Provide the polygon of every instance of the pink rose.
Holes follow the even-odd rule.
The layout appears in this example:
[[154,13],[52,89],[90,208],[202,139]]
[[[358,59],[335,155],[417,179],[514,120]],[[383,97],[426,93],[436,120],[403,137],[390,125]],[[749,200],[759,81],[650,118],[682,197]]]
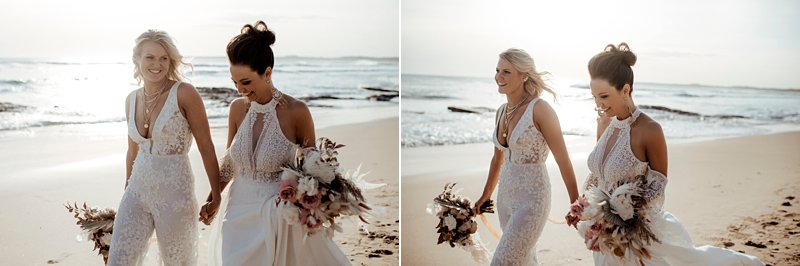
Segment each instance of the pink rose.
[[316,208],[320,205],[321,201],[321,193],[316,193],[315,195],[311,196],[309,196],[306,194],[301,195],[301,199],[300,202],[304,208],[308,209],[312,209]]
[[588,202],[584,196],[578,198],[575,202],[571,204],[570,209],[570,215],[577,217],[579,218],[577,219],[582,219],[582,214],[584,210],[585,207],[588,206]]
[[311,214],[309,210],[304,208],[300,208],[300,223],[302,224],[306,224],[310,215]]
[[307,228],[311,229],[315,229],[320,227],[322,224],[322,222],[316,217],[312,215],[308,217],[308,223],[306,224]]
[[597,223],[592,224],[586,234],[584,243],[586,244],[587,248],[593,251],[600,251],[599,246],[599,239],[600,235],[604,230],[604,226],[599,222],[595,222]]
[[316,217],[307,209],[304,208],[300,209],[300,220],[301,224],[305,225],[308,229],[313,229],[318,227],[322,224],[317,217]]
[[285,180],[282,180],[280,184],[279,191],[279,196],[282,200],[294,203],[297,201],[296,196],[298,183],[297,180],[294,180],[289,179]]

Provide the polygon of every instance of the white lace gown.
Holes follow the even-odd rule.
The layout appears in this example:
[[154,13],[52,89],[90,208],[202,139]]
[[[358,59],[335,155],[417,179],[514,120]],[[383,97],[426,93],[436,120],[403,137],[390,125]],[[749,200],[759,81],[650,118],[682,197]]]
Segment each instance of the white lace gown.
[[[677,218],[667,211],[662,210],[664,199],[664,189],[667,183],[667,178],[662,174],[649,168],[648,162],[639,161],[632,152],[630,141],[631,124],[639,117],[641,111],[637,108],[630,117],[624,120],[613,118],[588,158],[588,166],[591,173],[586,182],[584,189],[589,186],[608,187],[620,181],[633,180],[636,176],[645,175],[648,182],[648,188],[643,197],[649,201],[647,205],[651,229],[661,242],[651,244],[647,249],[652,255],[651,259],[642,258],[643,265],[704,265],[765,265],[755,257],[722,248],[711,246],[694,247],[690,235]],[[600,252],[593,252],[595,265],[640,265],[639,258],[635,257],[628,251],[623,259],[613,255],[607,255]],[[582,222],[579,226],[579,233],[583,237],[588,226],[587,222]]]
[[209,243],[210,257],[209,265],[350,265],[349,260],[329,237],[322,232],[313,235],[304,240],[304,233],[299,226],[288,224],[282,214],[282,205],[276,206],[281,171],[280,167],[293,161],[298,146],[286,138],[281,130],[275,108],[278,101],[274,99],[263,105],[252,101],[245,117],[234,138],[230,148],[223,159],[221,178],[225,180],[233,179],[212,227]]
[[147,139],[140,135],[135,122],[136,90],[130,94],[128,134],[139,146],[127,187],[117,211],[109,256],[108,265],[141,265],[147,250],[149,240],[155,230],[158,242],[160,257],[164,265],[196,265],[198,232],[197,225],[197,204],[194,192],[194,180],[187,154],[192,144],[192,135],[187,121],[179,110],[176,91],[181,82],[176,82],[171,88],[162,109],[155,119],[151,131],[151,138]]
[[[503,152],[504,162],[500,171],[497,196],[497,212],[503,232],[492,259],[491,265],[538,265],[536,254],[536,244],[544,228],[550,210],[551,194],[550,184],[545,162],[549,153],[549,149],[544,138],[533,123],[533,110],[538,98],[529,103],[519,121],[510,133],[508,147],[502,146],[497,139],[497,129],[504,113],[498,117],[493,138],[494,145]],[[504,110],[505,103],[500,109]]]

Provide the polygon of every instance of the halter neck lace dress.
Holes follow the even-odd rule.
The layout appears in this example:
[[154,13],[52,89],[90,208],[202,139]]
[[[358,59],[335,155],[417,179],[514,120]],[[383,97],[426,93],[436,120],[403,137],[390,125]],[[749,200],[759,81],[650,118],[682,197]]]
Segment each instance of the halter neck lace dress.
[[[662,209],[667,178],[663,174],[649,168],[648,163],[639,160],[632,152],[630,134],[631,126],[642,113],[637,107],[629,118],[622,120],[613,118],[588,158],[588,166],[591,173],[585,184],[584,189],[590,186],[596,186],[602,188],[610,188],[614,183],[629,181],[640,175],[645,175],[648,187],[643,197],[647,200],[648,215],[651,228],[661,243],[652,243],[647,249],[652,255],[651,259],[641,258],[645,265],[764,265],[755,257],[718,247],[708,246],[694,247],[688,232],[676,217]],[[639,258],[635,257],[629,252],[622,258],[597,252],[593,253],[595,265],[640,265]],[[580,222],[579,227],[579,233],[583,237],[588,227],[587,222]]]
[[221,180],[233,180],[223,201],[213,225],[209,242],[210,254],[210,265],[350,265],[349,260],[336,245],[325,233],[317,233],[304,240],[304,233],[299,226],[291,225],[284,219],[282,212],[283,205],[276,206],[281,171],[280,167],[293,161],[298,146],[286,138],[281,129],[276,111],[277,99],[272,99],[266,105],[251,101],[249,109],[243,120],[223,161],[221,169]]

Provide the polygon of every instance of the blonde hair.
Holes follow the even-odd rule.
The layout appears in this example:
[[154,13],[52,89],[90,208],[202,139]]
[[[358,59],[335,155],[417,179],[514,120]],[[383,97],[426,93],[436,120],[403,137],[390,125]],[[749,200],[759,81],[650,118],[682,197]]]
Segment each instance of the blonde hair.
[[143,33],[138,37],[136,39],[136,44],[133,50],[133,54],[132,58],[134,65],[134,77],[137,81],[137,84],[141,84],[142,79],[140,61],[143,44],[147,41],[152,41],[162,46],[166,51],[170,61],[167,79],[183,81],[187,78],[181,73],[180,68],[181,65],[192,67],[192,65],[184,61],[182,56],[178,50],[171,37],[164,31],[150,29]]
[[552,94],[555,100],[557,95],[552,88],[545,83],[542,77],[549,74],[548,72],[537,72],[533,59],[527,52],[521,49],[511,48],[499,54],[499,57],[513,65],[516,70],[522,73],[527,79],[523,85],[524,90],[530,95],[534,97],[540,97],[543,90]]

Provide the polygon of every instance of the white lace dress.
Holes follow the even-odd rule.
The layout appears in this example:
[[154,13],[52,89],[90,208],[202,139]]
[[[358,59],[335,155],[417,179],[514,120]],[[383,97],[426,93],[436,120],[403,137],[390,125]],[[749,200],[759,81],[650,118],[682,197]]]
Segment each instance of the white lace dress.
[[335,243],[323,233],[318,233],[304,240],[304,234],[299,226],[294,226],[287,223],[282,214],[282,205],[276,206],[279,185],[280,167],[293,161],[298,146],[286,138],[281,130],[275,108],[278,101],[274,99],[263,105],[252,102],[234,138],[230,148],[224,157],[221,169],[221,179],[226,180],[233,179],[212,227],[209,243],[210,253],[210,265],[350,265],[349,261]]
[[176,91],[181,82],[176,82],[171,88],[163,107],[152,125],[151,138],[147,139],[140,135],[135,123],[136,90],[130,94],[128,134],[139,146],[127,187],[117,211],[109,256],[108,265],[141,265],[152,233],[156,231],[161,261],[166,265],[196,265],[197,255],[196,249],[198,236],[197,221],[198,208],[194,191],[194,180],[187,154],[192,142],[192,135],[187,121],[179,110]]
[[[510,133],[508,147],[502,146],[497,139],[497,129],[504,114],[499,115],[497,121],[493,138],[495,146],[503,151],[504,161],[500,171],[497,198],[497,211],[503,233],[493,256],[491,265],[538,265],[536,254],[536,244],[544,228],[550,209],[551,195],[549,178],[545,164],[549,151],[546,141],[533,122],[533,110],[538,98],[529,103],[519,121]],[[500,109],[504,110],[505,103]]]
[[[652,259],[641,259],[645,265],[764,265],[757,258],[727,249],[710,246],[693,247],[690,235],[677,218],[667,211],[662,210],[664,199],[664,190],[667,183],[666,176],[650,168],[647,162],[639,161],[632,152],[630,136],[631,125],[642,112],[637,108],[630,117],[624,120],[613,118],[588,158],[588,166],[591,173],[585,184],[584,190],[590,186],[597,186],[605,189],[620,181],[632,180],[637,176],[645,174],[648,186],[643,198],[647,199],[648,216],[652,231],[662,243],[654,243],[646,248],[652,255]],[[640,265],[639,258],[635,257],[629,252],[621,259],[617,256],[594,252],[593,256],[595,265]],[[585,236],[586,221],[578,225],[581,237]]]

